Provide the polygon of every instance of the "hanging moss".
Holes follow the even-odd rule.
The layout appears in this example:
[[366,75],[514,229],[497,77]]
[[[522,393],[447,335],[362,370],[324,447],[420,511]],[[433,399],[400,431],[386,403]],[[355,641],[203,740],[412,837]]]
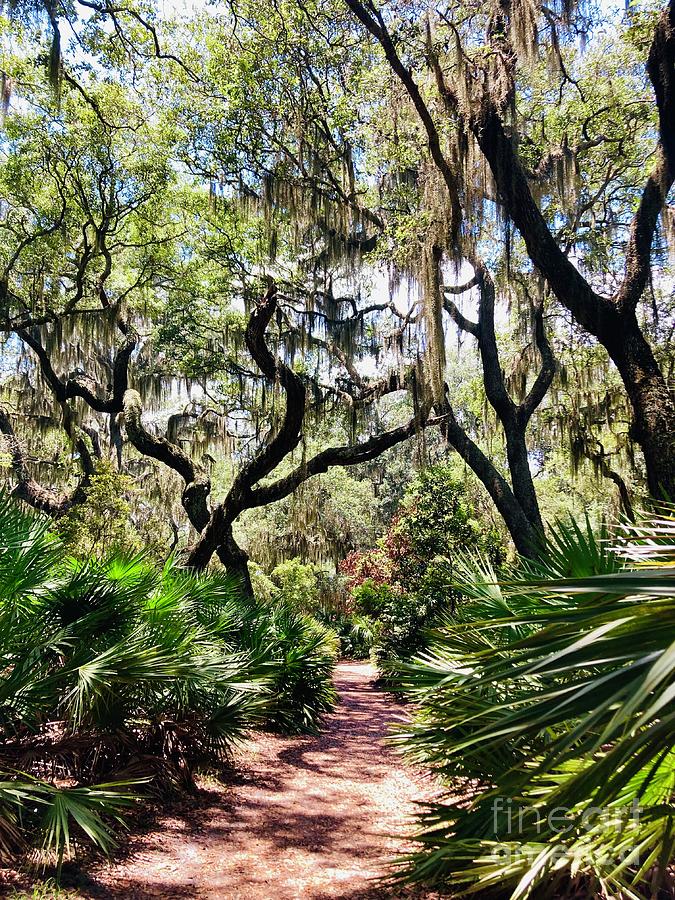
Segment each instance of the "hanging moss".
[[675,267],[675,208],[665,204],[661,212],[661,222],[663,235],[667,246],[670,265]]

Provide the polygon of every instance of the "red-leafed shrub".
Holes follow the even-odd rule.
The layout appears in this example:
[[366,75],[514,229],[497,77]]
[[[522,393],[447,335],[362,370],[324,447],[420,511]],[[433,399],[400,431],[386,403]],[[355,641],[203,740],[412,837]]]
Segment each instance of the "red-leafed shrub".
[[437,466],[419,474],[376,548],[363,552],[352,552],[341,564],[340,571],[351,594],[354,613],[372,617],[379,627],[374,653],[379,660],[412,655],[423,647],[427,630],[441,612],[454,612],[458,596],[453,584],[453,566],[457,554],[476,551],[486,554],[497,565],[502,555],[500,537],[480,516],[475,500],[462,476],[447,466]]
[[340,572],[346,579],[348,588],[352,590],[362,585],[364,581],[369,580],[379,584],[390,583],[393,577],[392,566],[392,560],[386,550],[377,548],[365,551],[353,551],[340,563]]

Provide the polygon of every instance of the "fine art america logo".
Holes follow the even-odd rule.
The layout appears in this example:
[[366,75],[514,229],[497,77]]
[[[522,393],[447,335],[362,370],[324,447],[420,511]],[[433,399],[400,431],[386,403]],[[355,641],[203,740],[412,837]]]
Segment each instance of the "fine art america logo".
[[[492,831],[494,843],[491,852],[492,856],[504,861],[522,861],[524,856],[531,857],[531,862],[545,854],[547,866],[563,860],[574,862],[582,854],[587,859],[592,855],[596,862],[634,864],[639,862],[639,848],[630,839],[630,833],[639,825],[642,808],[635,798],[629,806],[588,807],[582,811],[561,806],[548,809],[519,805],[510,798],[495,797],[492,802]],[[598,854],[594,849],[594,835],[614,830],[619,838],[608,857],[607,841],[600,842],[602,849]]]

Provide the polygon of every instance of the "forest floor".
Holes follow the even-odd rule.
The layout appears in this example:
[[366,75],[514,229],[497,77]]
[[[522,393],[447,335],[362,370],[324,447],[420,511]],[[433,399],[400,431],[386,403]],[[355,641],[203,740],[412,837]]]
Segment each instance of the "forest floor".
[[334,678],[341,702],[318,736],[286,737],[258,733],[241,752],[234,777],[226,783],[213,781],[203,782],[198,797],[159,816],[149,830],[132,834],[121,860],[70,874],[70,883],[77,886],[69,897],[144,900],[148,898],[210,898],[214,900],[330,900],[377,900],[389,897],[437,897],[433,894],[394,890],[377,882],[387,871],[387,861],[406,850],[405,839],[416,800],[430,798],[436,791],[433,781],[407,768],[385,742],[391,723],[404,720],[406,710],[374,685],[375,671],[368,663],[341,662]]

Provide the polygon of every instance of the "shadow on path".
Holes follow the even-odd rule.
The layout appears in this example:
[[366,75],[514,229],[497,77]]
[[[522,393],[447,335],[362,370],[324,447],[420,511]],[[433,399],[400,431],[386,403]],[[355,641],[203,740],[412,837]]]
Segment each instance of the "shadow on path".
[[404,709],[372,684],[376,673],[368,663],[341,663],[334,676],[341,701],[336,711],[327,718],[325,730],[317,736],[297,738],[260,734],[243,749],[244,766],[230,784],[203,789],[194,804],[162,816],[158,826],[131,839],[126,859],[78,877],[78,888],[84,897],[136,900],[143,898],[211,898],[221,900],[291,900],[297,898],[359,900],[404,896],[437,896],[394,892],[378,883],[389,859],[401,852],[414,801],[431,794],[434,786],[407,770],[385,741],[391,723],[404,720]]

